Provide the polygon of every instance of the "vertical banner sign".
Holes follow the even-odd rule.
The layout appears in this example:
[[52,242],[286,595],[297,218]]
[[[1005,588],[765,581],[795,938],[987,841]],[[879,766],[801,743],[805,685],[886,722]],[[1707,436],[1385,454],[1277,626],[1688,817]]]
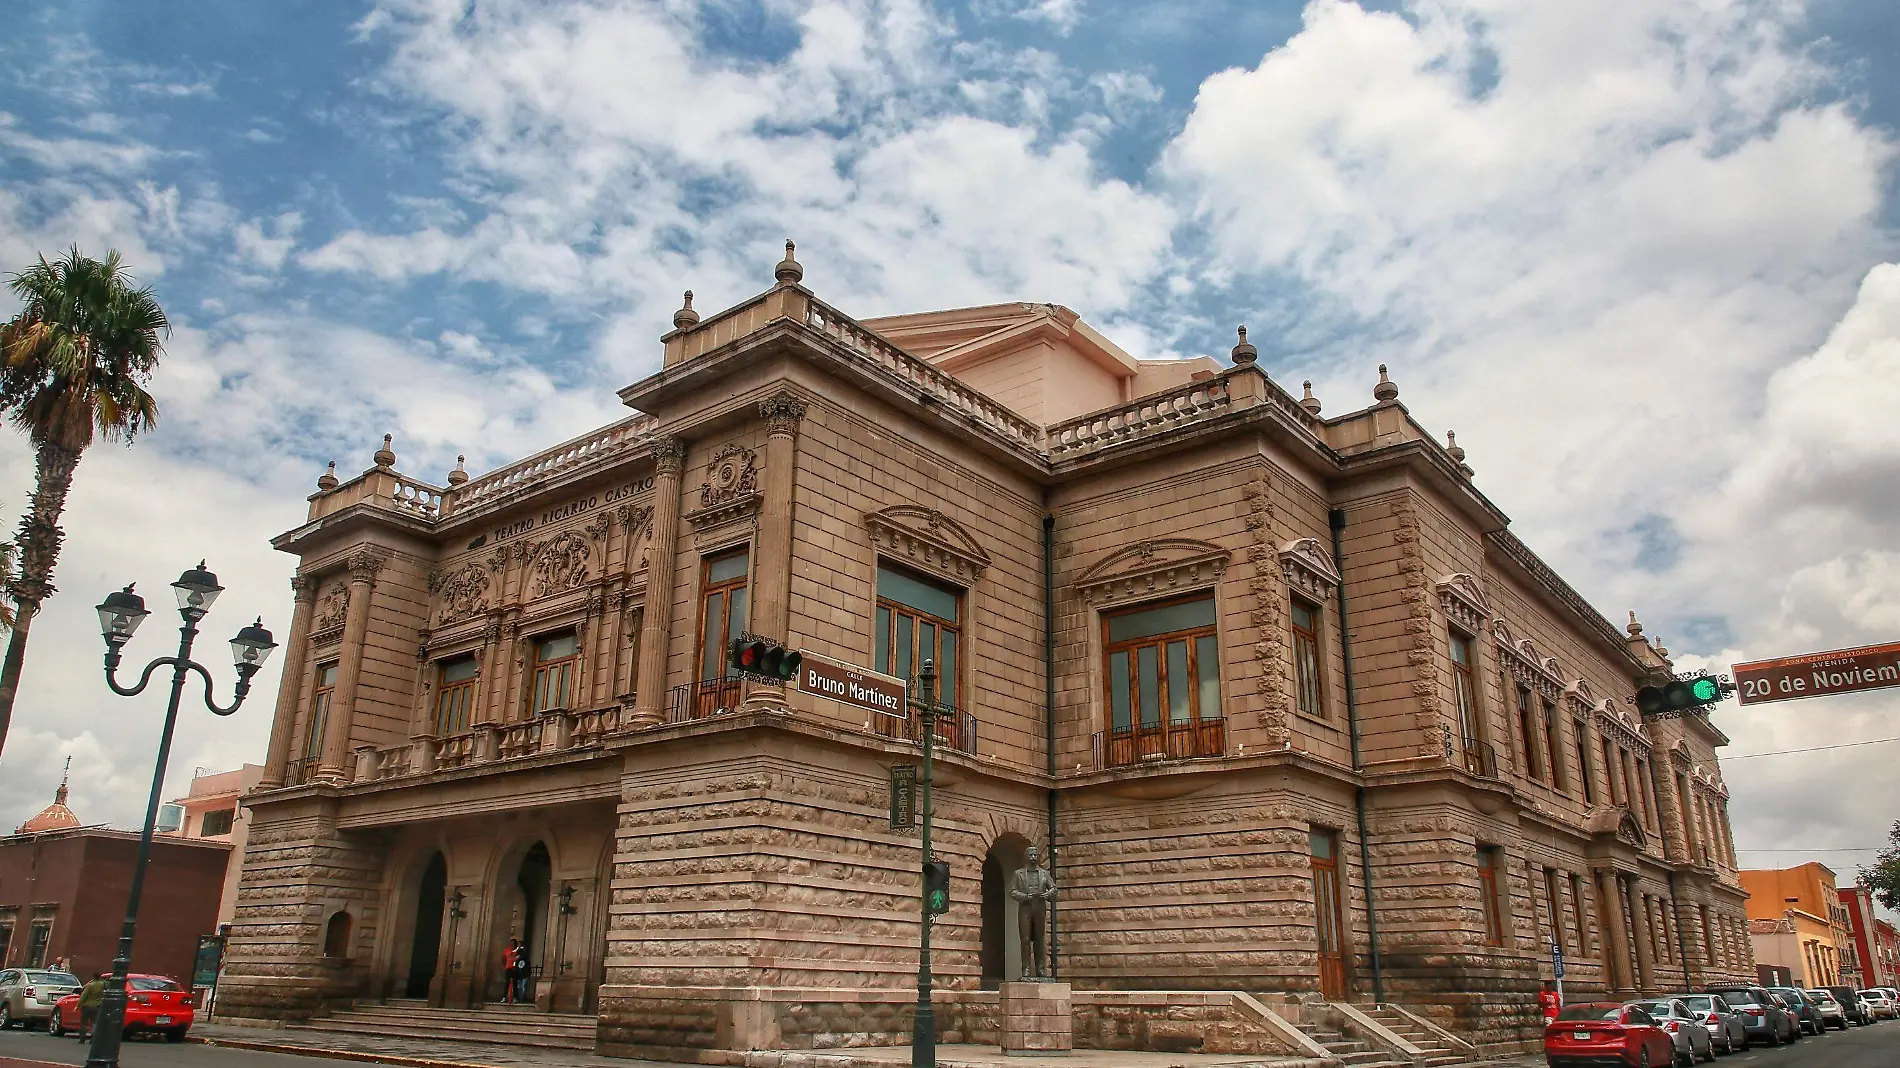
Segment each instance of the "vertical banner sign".
[[1900,643],[1830,651],[1733,665],[1733,671],[1741,705],[1748,705],[1900,686]]
[[917,768],[913,765],[897,765],[890,768],[889,796],[890,800],[890,826],[893,831],[910,829],[915,826],[916,807]]

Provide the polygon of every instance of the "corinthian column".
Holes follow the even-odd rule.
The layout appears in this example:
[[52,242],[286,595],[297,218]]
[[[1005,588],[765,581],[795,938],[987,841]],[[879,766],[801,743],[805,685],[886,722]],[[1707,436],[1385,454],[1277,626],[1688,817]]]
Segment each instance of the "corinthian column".
[[296,575],[291,578],[294,600],[293,614],[280,678],[278,699],[271,729],[264,771],[258,784],[259,789],[284,785],[297,706],[303,691],[302,678],[308,651],[308,633],[316,599],[316,583],[306,576]]
[[[760,413],[767,426],[765,473],[753,574],[754,591],[748,629],[780,642],[788,639],[795,448],[798,426],[807,413],[807,402],[790,392],[781,391],[760,403]],[[784,684],[755,679],[748,688],[747,706],[784,707]]]
[[350,749],[350,737],[375,577],[386,560],[385,556],[366,549],[352,554],[347,561],[349,576],[349,598],[345,626],[340,645],[341,656],[337,681],[325,726],[322,761],[317,774],[321,780],[334,783],[347,781],[353,760]]
[[654,440],[655,476],[652,521],[652,543],[650,552],[632,726],[650,727],[662,724],[665,695],[667,649],[671,618],[677,536],[680,519],[680,487],[685,448],[684,442],[675,436]]

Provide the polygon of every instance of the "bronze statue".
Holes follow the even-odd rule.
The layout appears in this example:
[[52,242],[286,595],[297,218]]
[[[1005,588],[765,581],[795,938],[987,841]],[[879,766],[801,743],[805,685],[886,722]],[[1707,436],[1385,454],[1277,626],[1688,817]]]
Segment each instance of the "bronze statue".
[[1019,911],[1017,927],[1021,948],[1022,978],[1044,978],[1044,959],[1048,913],[1056,895],[1056,886],[1050,871],[1040,865],[1040,850],[1032,845],[1026,850],[1024,867],[1014,873],[1009,893]]

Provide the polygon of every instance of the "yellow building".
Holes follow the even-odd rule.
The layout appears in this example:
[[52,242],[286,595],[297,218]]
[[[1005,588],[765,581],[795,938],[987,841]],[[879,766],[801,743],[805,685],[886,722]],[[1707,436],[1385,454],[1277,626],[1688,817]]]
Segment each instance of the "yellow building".
[[1850,922],[1835,885],[1835,873],[1823,864],[1811,862],[1790,868],[1740,871],[1740,879],[1749,896],[1746,907],[1758,963],[1789,967],[1804,986],[1861,985],[1862,978],[1852,950]]

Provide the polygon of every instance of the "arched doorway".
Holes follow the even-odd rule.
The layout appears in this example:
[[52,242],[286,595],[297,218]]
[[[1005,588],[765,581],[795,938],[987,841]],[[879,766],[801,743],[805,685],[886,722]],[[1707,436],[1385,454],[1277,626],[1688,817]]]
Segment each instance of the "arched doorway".
[[403,995],[409,998],[428,998],[435,975],[440,949],[447,881],[447,870],[444,855],[438,850],[432,856],[424,870],[417,893],[409,965]]
[[[517,940],[536,980],[540,978],[546,954],[550,891],[553,865],[549,849],[544,841],[537,840],[518,853],[511,851],[498,868],[488,976],[485,985],[488,1001],[502,1001],[508,998],[508,980],[501,968],[504,951],[510,939]],[[532,981],[527,984],[527,1000],[533,1001],[537,987]]]
[[1017,834],[1004,834],[993,843],[985,857],[982,867],[980,919],[981,925],[980,961],[981,984],[984,989],[995,989],[1003,981],[1009,960],[1015,955],[1008,945],[1010,900],[1008,895],[1009,881],[1014,872],[1023,866],[1027,841]]
[[523,901],[520,932],[522,951],[538,977],[544,957],[544,932],[547,926],[549,897],[552,869],[551,857],[544,843],[537,841],[524,857],[516,880]]

